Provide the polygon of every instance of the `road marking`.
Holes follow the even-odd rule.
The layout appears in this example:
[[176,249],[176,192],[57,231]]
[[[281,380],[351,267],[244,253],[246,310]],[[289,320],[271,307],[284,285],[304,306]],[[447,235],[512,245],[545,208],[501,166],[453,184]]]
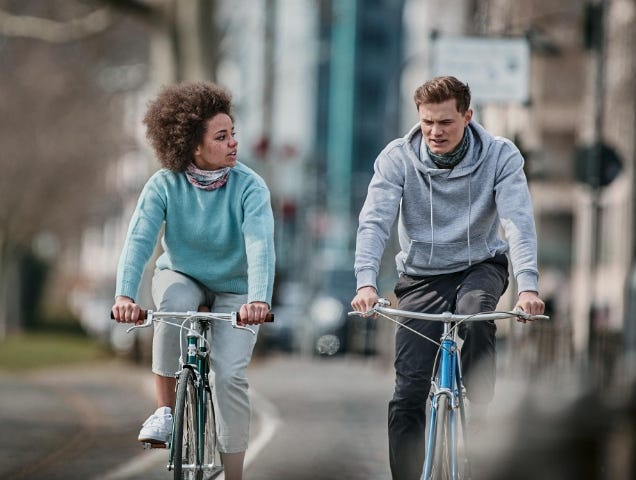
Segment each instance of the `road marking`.
[[[250,390],[250,395],[254,413],[259,416],[260,427],[255,437],[251,439],[246,455],[244,469],[246,470],[273,436],[281,421],[276,408],[268,399],[257,392]],[[123,480],[148,471],[166,467],[168,459],[168,450],[150,450],[136,456],[116,469],[93,478],[93,480]],[[225,480],[222,472],[216,480]]]
[[[250,440],[249,448],[246,453],[244,464],[244,471],[248,469],[251,464],[257,457],[260,452],[268,443],[278,428],[281,422],[280,417],[276,408],[266,397],[252,390],[251,397],[253,404],[257,406],[253,411],[258,412],[261,425],[258,433],[255,438]],[[219,480],[226,480],[223,472],[216,478]]]

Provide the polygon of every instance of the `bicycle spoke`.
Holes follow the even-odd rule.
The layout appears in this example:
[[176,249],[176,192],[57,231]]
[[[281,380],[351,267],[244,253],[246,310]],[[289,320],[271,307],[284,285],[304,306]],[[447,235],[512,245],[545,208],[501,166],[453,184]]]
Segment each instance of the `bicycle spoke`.
[[223,469],[217,442],[216,425],[216,419],[212,395],[210,390],[206,390],[205,395],[205,418],[204,447],[203,468],[207,475],[209,473],[215,474]]

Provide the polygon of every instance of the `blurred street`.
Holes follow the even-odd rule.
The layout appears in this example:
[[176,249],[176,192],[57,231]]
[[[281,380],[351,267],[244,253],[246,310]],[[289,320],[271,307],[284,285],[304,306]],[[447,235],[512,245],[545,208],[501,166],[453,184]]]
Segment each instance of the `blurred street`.
[[[166,470],[167,454],[165,450],[144,451],[136,441],[139,425],[153,408],[151,376],[148,369],[120,361],[110,361],[89,366],[68,367],[18,376],[4,374],[0,375],[0,418],[4,432],[0,441],[0,477],[16,479],[109,479],[169,479],[172,475]],[[312,360],[294,356],[255,358],[250,373],[254,416],[251,446],[247,455],[246,480],[273,479],[319,479],[323,478],[380,479],[389,477],[386,438],[386,404],[392,390],[391,372],[372,361],[339,357]]]

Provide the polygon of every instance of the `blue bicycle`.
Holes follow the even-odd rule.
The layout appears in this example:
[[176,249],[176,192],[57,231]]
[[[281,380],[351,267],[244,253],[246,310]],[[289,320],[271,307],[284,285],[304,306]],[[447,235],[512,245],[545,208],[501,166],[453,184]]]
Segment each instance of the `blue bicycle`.
[[[471,478],[468,443],[465,391],[462,380],[460,349],[458,341],[458,327],[462,322],[495,320],[509,318],[528,320],[549,319],[544,315],[532,316],[520,310],[487,312],[470,315],[461,315],[448,312],[440,314],[432,314],[408,311],[389,308],[390,302],[385,299],[379,299],[378,303],[368,312],[350,312],[349,316],[371,316],[385,318],[437,345],[438,349],[434,364],[430,396],[431,403],[426,443],[427,447],[422,480],[458,480]],[[428,337],[400,322],[399,318],[410,318],[419,320],[440,321],[444,323],[444,330],[439,341]]]

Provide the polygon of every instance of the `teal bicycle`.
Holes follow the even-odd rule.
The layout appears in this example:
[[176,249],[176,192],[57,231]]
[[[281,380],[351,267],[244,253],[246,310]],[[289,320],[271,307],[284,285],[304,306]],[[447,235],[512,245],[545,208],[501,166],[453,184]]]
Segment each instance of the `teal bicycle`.
[[[212,322],[217,321],[230,322],[234,328],[256,334],[254,330],[240,324],[240,317],[236,312],[228,313],[216,313],[199,311],[177,312],[155,312],[151,310],[142,311],[140,319],[145,320],[143,324],[132,326],[126,332],[149,327],[155,322],[165,323],[186,332],[187,351],[180,354],[179,370],[175,375],[177,379],[177,391],[173,419],[173,429],[170,441],[166,444],[146,443],[144,448],[169,448],[169,457],[168,470],[173,471],[175,480],[199,480],[215,478],[223,471],[221,456],[217,447],[217,435],[214,404],[212,400],[213,384],[210,380],[211,369],[210,360],[210,346],[207,338]],[[275,315],[269,313],[266,321],[272,322]],[[175,322],[183,319],[183,324]]]
[[[389,308],[390,302],[385,299],[379,299],[378,303],[368,312],[349,312],[349,316],[380,317],[389,320],[438,346],[438,351],[435,359],[431,383],[429,424],[426,439],[426,452],[422,480],[460,480],[472,478],[469,459],[467,419],[465,396],[465,389],[463,385],[458,338],[458,327],[462,322],[497,320],[508,318],[527,320],[550,319],[544,315],[533,316],[519,310],[487,312],[470,315],[461,315],[448,312],[440,314],[432,314],[408,311]],[[400,322],[399,318],[410,318],[419,320],[440,321],[444,323],[444,329],[440,340],[432,339],[409,327]]]

